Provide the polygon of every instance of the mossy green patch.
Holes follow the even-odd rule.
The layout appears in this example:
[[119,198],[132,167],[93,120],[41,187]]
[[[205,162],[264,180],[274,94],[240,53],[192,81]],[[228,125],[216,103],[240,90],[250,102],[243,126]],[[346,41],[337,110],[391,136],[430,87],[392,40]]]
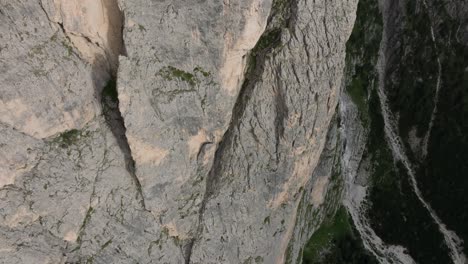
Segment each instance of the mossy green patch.
[[143,25],[139,24],[138,23],[138,27],[140,31],[147,31],[145,27]]
[[332,220],[325,223],[316,231],[308,242],[304,250],[304,261],[307,263],[313,263],[313,261],[319,259],[321,253],[324,252],[326,248],[330,247],[333,238],[340,238],[342,237],[351,230],[348,220],[348,217],[345,208],[340,208],[337,212],[335,216]]
[[163,68],[159,71],[159,73],[164,79],[168,80],[172,80],[177,79],[183,81],[187,83],[191,86],[195,86],[199,81],[194,74],[181,70],[172,66],[168,66]]
[[274,28],[273,30],[266,32],[261,36],[256,45],[252,50],[252,55],[257,55],[258,52],[270,48],[277,46],[280,44],[281,37],[281,33],[282,29],[280,28]]
[[211,73],[204,70],[202,67],[198,66],[194,68],[194,72],[199,72],[205,77],[210,77],[211,75]]
[[335,215],[325,221],[320,228],[316,231],[308,242],[303,251],[303,264],[317,264],[321,263],[332,264],[340,264],[344,263],[355,264],[377,263],[375,259],[363,248],[362,243],[356,233],[351,223],[351,220],[345,208],[341,207],[337,210]]
[[77,143],[81,137],[87,135],[82,132],[82,131],[76,129],[72,129],[62,133],[56,138],[55,138],[53,142],[59,143],[62,148],[67,148]]
[[263,262],[263,257],[259,256],[258,256],[254,259],[256,264],[264,263]]
[[68,56],[71,56],[73,53],[73,48],[69,42],[70,41],[64,41],[66,40],[62,41],[62,44],[66,49],[68,53]]

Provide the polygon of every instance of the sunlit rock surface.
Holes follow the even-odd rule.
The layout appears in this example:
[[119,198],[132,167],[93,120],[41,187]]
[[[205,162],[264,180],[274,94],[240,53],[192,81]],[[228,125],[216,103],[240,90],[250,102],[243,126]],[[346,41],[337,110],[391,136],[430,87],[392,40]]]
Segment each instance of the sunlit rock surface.
[[212,2],[148,1],[71,1],[49,0],[11,1],[1,0],[0,5],[0,130],[0,261],[10,263],[301,263],[302,249],[308,237],[320,224],[325,213],[332,210],[341,198],[341,191],[329,192],[335,184],[331,177],[332,154],[336,147],[337,121],[335,115],[344,73],[345,45],[353,27],[357,1],[288,1],[252,0]]

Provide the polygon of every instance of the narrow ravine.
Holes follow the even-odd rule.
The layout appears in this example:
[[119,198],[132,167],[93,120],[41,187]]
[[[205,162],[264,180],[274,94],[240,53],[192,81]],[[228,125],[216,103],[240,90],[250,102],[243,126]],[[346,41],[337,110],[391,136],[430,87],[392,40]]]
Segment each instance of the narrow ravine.
[[[405,264],[409,264],[416,263],[411,256],[406,253],[407,250],[403,247],[398,245],[389,245],[385,244],[372,228],[369,220],[366,216],[366,208],[364,204],[368,190],[367,187],[356,184],[357,170],[356,165],[351,164],[353,156],[352,150],[348,147],[345,147],[345,151],[341,166],[345,181],[346,191],[344,204],[350,214],[356,229],[360,235],[365,248],[375,256],[379,263],[386,264],[398,263]],[[340,114],[344,120],[352,112],[358,110],[352,109],[354,107],[347,96],[343,95],[340,104]],[[352,128],[346,127],[346,120],[341,124],[341,136],[345,142],[348,142],[346,131]]]
[[[383,179],[382,168],[378,163],[387,162],[390,167],[395,164],[401,162],[403,170],[407,171],[408,187],[407,191],[414,197],[415,206],[422,204],[421,211],[427,212],[428,222],[434,225],[434,232],[441,233],[439,241],[444,240],[447,247],[445,255],[448,261],[452,260],[456,264],[463,264],[466,260],[461,247],[462,242],[456,234],[448,229],[429,204],[424,199],[418,185],[414,169],[407,155],[398,131],[397,120],[391,112],[385,86],[388,63],[386,58],[388,50],[386,41],[396,36],[387,36],[388,32],[393,31],[394,14],[389,11],[395,11],[389,2],[384,2],[379,8],[383,14],[379,14],[373,2],[360,1],[361,7],[353,34],[347,46],[347,56],[350,56],[348,74],[350,84],[346,84],[346,93],[342,95],[340,103],[340,112],[342,119],[342,136],[344,147],[342,166],[347,190],[344,202],[366,249],[373,254],[380,263],[414,263],[419,262],[423,259],[412,244],[383,233],[379,224],[373,223],[384,215],[377,212],[377,216],[370,215],[372,210],[376,210],[374,202],[381,206],[375,194],[373,183],[362,183],[361,177],[370,177],[374,179]],[[424,158],[427,153],[427,144],[437,111],[440,90],[442,85],[442,65],[438,53],[434,60],[437,60],[437,74],[435,95],[433,99],[434,107],[431,114],[431,121],[422,146]],[[369,127],[369,122],[374,123],[376,115],[369,115],[369,111],[375,111],[380,112],[377,116],[381,123],[380,133],[376,134],[373,125]],[[371,155],[372,171],[360,170],[361,163],[366,163],[363,152]],[[430,31],[433,45],[436,53],[437,48],[434,25],[430,24]],[[368,153],[369,147],[380,149],[387,153],[385,157],[375,150]],[[386,142],[379,148],[378,141],[386,137]],[[362,10],[373,13],[364,19]],[[375,138],[377,134],[378,140],[371,140],[366,144],[366,138]],[[352,122],[361,117],[362,125]],[[401,213],[403,218],[400,224],[404,224],[405,213]],[[368,109],[374,100],[374,110]],[[362,52],[363,45],[368,52]],[[375,175],[374,169],[380,174]],[[426,10],[428,5],[424,2]],[[362,80],[367,80],[364,85]]]
[[[435,93],[433,101],[434,106],[426,135],[424,138],[423,143],[423,150],[422,154],[424,159],[427,155],[428,151],[428,143],[430,139],[431,133],[433,126],[434,120],[436,116],[438,110],[438,106],[439,96],[441,85],[442,67],[439,54],[437,54],[437,61],[438,73]],[[429,24],[431,33],[431,37],[434,47],[435,52],[438,53],[437,43],[436,40],[434,32],[434,27],[432,21],[429,21]],[[426,12],[430,12],[427,4],[425,0],[422,0],[423,4],[426,9]]]
[[383,18],[377,1],[371,0],[360,0],[358,5],[357,16],[353,31],[347,44],[347,67],[346,71],[347,79],[339,103],[339,114],[341,118],[340,133],[343,146],[343,151],[341,161],[341,169],[346,189],[343,203],[351,217],[355,228],[361,238],[364,248],[372,254],[379,263],[388,264],[392,263],[407,264],[417,263],[408,253],[408,249],[400,245],[390,245],[380,237],[374,229],[368,212],[373,209],[371,204],[370,197],[373,187],[371,183],[367,184],[357,179],[363,176],[369,178],[374,176],[371,171],[363,172],[360,168],[365,159],[364,154],[369,151],[370,137],[372,122],[370,113],[370,96],[376,87],[378,76],[376,70],[382,38]]
[[[409,160],[397,131],[396,119],[392,115],[389,106],[387,96],[384,90],[385,88],[384,82],[385,78],[385,56],[383,52],[386,47],[386,33],[384,29],[380,56],[378,65],[379,75],[379,82],[377,91],[380,102],[382,116],[384,120],[384,128],[387,141],[392,151],[395,160],[402,162],[409,176],[412,187],[418,199],[429,213],[431,217],[437,225],[441,233],[443,234],[446,244],[450,250],[450,256],[455,264],[463,264],[466,262],[466,258],[462,251],[462,242],[458,236],[453,231],[449,230],[437,215],[430,205],[423,198],[416,179],[414,170]],[[439,76],[438,87],[440,83],[440,74]]]

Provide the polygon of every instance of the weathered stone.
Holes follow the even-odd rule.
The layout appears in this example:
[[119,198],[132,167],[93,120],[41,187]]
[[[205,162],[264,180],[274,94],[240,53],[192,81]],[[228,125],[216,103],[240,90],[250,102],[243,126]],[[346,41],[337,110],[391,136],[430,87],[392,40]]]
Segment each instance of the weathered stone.
[[[126,19],[124,35],[128,56],[121,59],[118,86],[121,111],[125,120],[130,145],[136,164],[136,173],[141,182],[147,208],[160,216],[163,226],[170,226],[176,239],[180,240],[187,262],[200,263],[241,263],[261,257],[265,263],[284,262],[287,247],[294,228],[299,199],[318,162],[331,118],[335,111],[344,63],[344,46],[353,24],[356,2],[267,2],[245,1],[240,3],[224,2],[211,6],[205,2],[188,6],[179,3],[151,2],[146,3],[126,1],[122,4]],[[270,219],[268,226],[263,220]]]
[[[0,132],[0,259],[14,263],[300,263],[301,249],[307,238],[320,224],[324,214],[334,209],[341,194],[340,183],[332,181],[332,169],[336,164],[337,121],[333,121],[342,82],[346,42],[353,25],[357,0],[310,1],[252,0],[212,2],[148,1],[98,1],[38,0],[9,2],[0,0],[0,77]],[[116,75],[117,91],[105,84]]]
[[4,123],[19,131],[37,138],[46,138],[71,129],[79,129],[92,119],[99,113],[99,108],[94,99],[95,93],[94,82],[91,67],[83,62],[72,47],[72,43],[66,38],[58,24],[49,22],[46,14],[38,1],[2,1],[0,5],[2,9],[1,21],[0,50],[1,58],[0,67],[2,71],[0,85],[0,122]]

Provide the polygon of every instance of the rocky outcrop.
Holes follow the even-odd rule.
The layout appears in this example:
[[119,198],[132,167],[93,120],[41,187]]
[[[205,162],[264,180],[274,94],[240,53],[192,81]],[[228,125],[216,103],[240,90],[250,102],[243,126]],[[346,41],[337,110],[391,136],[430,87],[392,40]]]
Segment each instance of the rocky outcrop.
[[[136,173],[141,182],[147,208],[159,217],[171,236],[180,243],[186,263],[242,263],[261,259],[266,263],[281,263],[286,261],[286,250],[296,222],[296,213],[302,192],[318,162],[330,121],[335,111],[344,63],[344,45],[352,27],[356,2],[317,3],[305,2],[262,1],[226,2],[211,6],[205,3],[188,7],[177,3],[135,3],[128,1],[122,4],[126,19],[124,34],[128,57],[122,58],[118,81],[119,97],[130,145],[136,164]],[[163,247],[152,251],[155,256],[162,256],[167,249]],[[155,14],[144,12],[150,8],[157,10]]]
[[[308,236],[317,228],[326,212],[333,211],[341,193],[340,183],[334,182],[331,168],[336,166],[337,121],[332,122],[342,85],[346,42],[353,26],[357,1],[310,1],[254,0],[184,3],[177,1],[83,1],[38,0],[34,1],[0,2],[2,74],[0,106],[2,135],[0,157],[0,258],[14,263],[301,263],[301,250]],[[114,77],[117,87],[106,83]]]

